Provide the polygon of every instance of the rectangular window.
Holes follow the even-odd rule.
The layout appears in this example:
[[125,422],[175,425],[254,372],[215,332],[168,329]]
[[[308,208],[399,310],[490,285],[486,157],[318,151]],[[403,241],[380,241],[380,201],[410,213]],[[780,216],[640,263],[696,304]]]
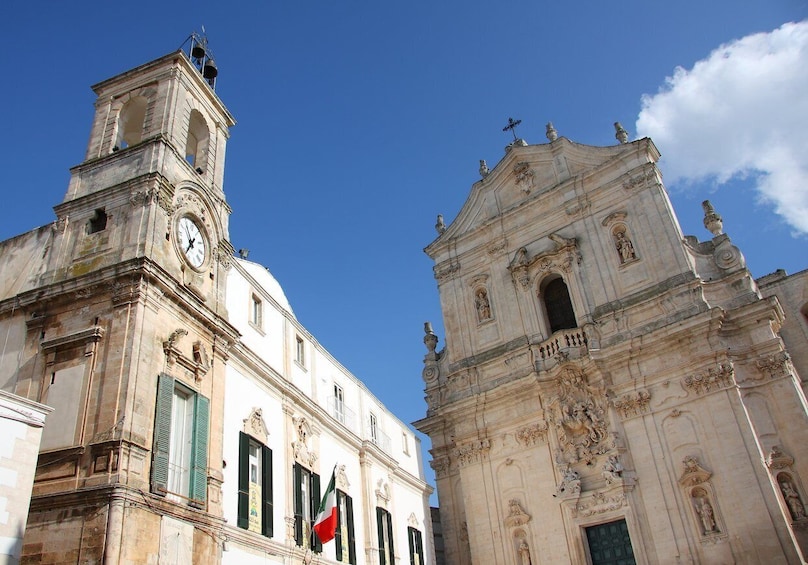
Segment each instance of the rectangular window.
[[422,535],[420,531],[412,527],[408,527],[408,534],[410,557],[410,565],[423,565],[424,563]]
[[377,445],[379,444],[379,438],[378,423],[375,414],[370,413],[369,418],[370,438],[373,443]]
[[305,347],[304,340],[300,336],[296,336],[296,362],[301,366],[305,367]]
[[296,462],[293,468],[294,492],[295,540],[297,545],[305,548],[309,548],[318,553],[322,552],[322,544],[313,530],[313,521],[316,517],[320,502],[320,476],[304,468]]
[[393,538],[393,530],[391,517],[390,513],[381,507],[376,507],[377,521],[378,544],[379,558],[379,565],[394,565],[395,561]]
[[255,328],[260,330],[262,329],[263,315],[263,304],[261,299],[257,296],[254,293],[251,297],[250,312],[250,322]]
[[270,537],[273,532],[272,451],[266,446],[241,431],[239,437],[238,512],[237,526]]
[[351,497],[341,491],[337,490],[338,523],[335,534],[336,560],[347,564],[356,565],[356,558],[354,528],[352,501]]
[[339,385],[335,383],[334,386],[334,407],[335,411],[334,415],[337,420],[345,425],[345,416],[344,395],[344,391]]
[[155,493],[168,495],[179,500],[186,500],[197,506],[204,507],[207,493],[207,455],[209,412],[209,400],[167,375],[159,374],[154,430],[152,473],[152,489]]
[[402,444],[403,452],[405,455],[409,455],[409,443],[408,436],[406,432],[402,432]]

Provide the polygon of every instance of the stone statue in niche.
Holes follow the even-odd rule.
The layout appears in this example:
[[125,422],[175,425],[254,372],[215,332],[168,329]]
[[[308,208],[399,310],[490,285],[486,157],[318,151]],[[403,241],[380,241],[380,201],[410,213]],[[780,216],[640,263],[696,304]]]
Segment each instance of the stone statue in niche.
[[526,540],[522,539],[519,546],[518,551],[519,555],[520,565],[532,565],[530,554],[530,550]]
[[709,500],[707,493],[700,489],[696,489],[692,492],[694,508],[700,520],[702,530],[704,534],[709,534],[718,532],[713,507]]
[[785,501],[794,520],[799,520],[807,518],[805,508],[795,488],[786,480],[782,480],[780,483],[780,487]]
[[477,313],[478,321],[481,322],[486,321],[491,319],[491,309],[487,291],[485,288],[478,288],[475,293],[475,306]]
[[620,260],[622,264],[635,260],[637,257],[633,244],[626,234],[624,230],[619,230],[614,233],[616,248],[619,254]]

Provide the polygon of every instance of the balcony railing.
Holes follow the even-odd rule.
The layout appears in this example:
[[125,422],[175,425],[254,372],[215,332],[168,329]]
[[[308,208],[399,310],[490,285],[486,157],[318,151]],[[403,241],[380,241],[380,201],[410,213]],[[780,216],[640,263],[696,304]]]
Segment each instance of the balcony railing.
[[352,410],[345,406],[344,401],[338,401],[334,395],[327,398],[327,407],[328,413],[345,427],[352,431],[356,431],[356,415]]
[[587,354],[588,348],[588,339],[585,332],[582,328],[573,328],[555,331],[550,338],[538,344],[535,348],[538,354],[536,358],[536,370],[546,369],[559,362],[571,358],[579,358]]

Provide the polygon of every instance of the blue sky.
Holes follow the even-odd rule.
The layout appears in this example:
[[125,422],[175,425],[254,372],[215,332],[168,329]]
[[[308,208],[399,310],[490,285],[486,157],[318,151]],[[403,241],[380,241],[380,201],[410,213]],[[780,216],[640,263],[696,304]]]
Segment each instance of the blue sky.
[[70,168],[83,160],[95,100],[90,85],[177,49],[187,36],[204,25],[220,72],[216,92],[237,119],[228,147],[224,190],[232,207],[231,240],[235,248],[249,248],[251,259],[267,266],[283,286],[299,320],[403,421],[411,422],[425,415],[421,378],[423,321],[431,320],[443,342],[441,316],[431,263],[421,250],[434,239],[437,213],[453,220],[476,180],[479,158],[494,167],[511,137],[501,131],[509,116],[523,120],[517,134],[531,143],[544,143],[545,124],[551,120],[561,136],[589,145],[615,144],[613,122],[620,121],[633,137],[650,134],[663,154],[661,168],[685,234],[710,237],[702,225],[701,200],[710,198],[756,277],[781,268],[793,273],[808,267],[808,96],[808,32],[805,24],[780,28],[808,17],[805,0],[564,2],[509,1],[311,2],[56,2],[6,0],[0,6],[5,144],[0,152],[5,199],[0,215],[0,240],[54,220],[52,209],[65,196]]

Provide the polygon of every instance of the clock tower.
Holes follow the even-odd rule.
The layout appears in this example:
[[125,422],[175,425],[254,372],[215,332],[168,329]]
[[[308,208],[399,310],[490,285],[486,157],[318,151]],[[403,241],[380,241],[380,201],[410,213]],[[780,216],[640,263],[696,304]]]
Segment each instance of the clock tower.
[[[224,365],[229,347],[239,335],[226,319],[225,286],[233,252],[228,233],[229,208],[222,188],[226,142],[235,121],[212,89],[216,70],[204,41],[193,35],[191,51],[171,53],[95,85],[95,114],[84,161],[73,168],[65,199],[55,207],[55,223],[10,240],[34,264],[26,281],[0,295],[0,309],[20,341],[21,357],[9,382],[13,392],[54,407],[54,415],[43,435],[21,562],[82,562],[129,563],[164,562],[177,544],[191,549],[195,562],[218,562],[221,538],[222,428]],[[6,263],[13,268],[15,256],[6,256]]]

